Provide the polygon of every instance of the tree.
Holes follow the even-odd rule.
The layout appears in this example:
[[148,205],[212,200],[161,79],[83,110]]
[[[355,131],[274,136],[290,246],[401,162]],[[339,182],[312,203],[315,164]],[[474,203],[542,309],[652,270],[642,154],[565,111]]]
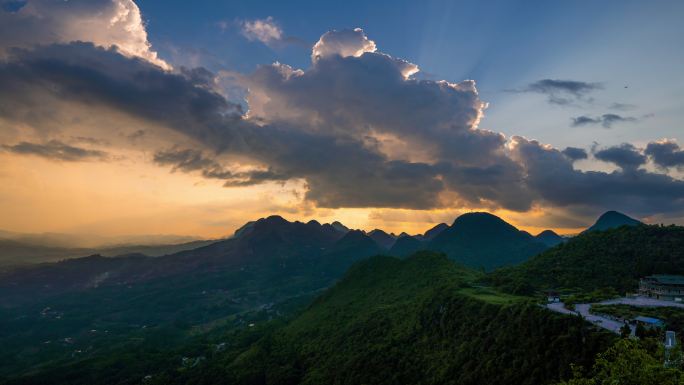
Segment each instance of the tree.
[[605,352],[598,355],[592,368],[586,377],[580,368],[573,366],[573,378],[567,382],[563,382],[559,385],[610,385],[614,384],[627,385],[672,385],[681,384],[684,379],[684,372],[678,369],[664,367],[662,360],[649,353],[638,340],[628,339],[621,339]]
[[627,323],[625,323],[620,329],[620,334],[622,338],[627,338],[629,337],[631,333],[631,329]]

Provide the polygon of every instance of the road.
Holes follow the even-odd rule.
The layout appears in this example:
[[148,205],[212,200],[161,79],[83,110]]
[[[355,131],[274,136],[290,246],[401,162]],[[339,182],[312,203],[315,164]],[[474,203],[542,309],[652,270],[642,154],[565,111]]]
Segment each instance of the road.
[[[597,326],[601,327],[617,334],[620,334],[620,329],[623,325],[623,323],[604,317],[595,314],[591,314],[589,310],[592,304],[575,304],[575,312],[564,307],[564,303],[560,302],[556,303],[550,303],[546,305],[548,309],[559,313],[573,315],[581,315],[586,320]],[[630,325],[633,335],[634,331],[634,327]]]

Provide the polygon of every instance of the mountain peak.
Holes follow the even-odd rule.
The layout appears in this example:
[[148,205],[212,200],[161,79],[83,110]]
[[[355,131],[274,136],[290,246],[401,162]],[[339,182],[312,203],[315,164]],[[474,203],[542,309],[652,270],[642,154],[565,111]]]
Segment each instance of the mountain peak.
[[263,219],[259,220],[269,224],[278,224],[289,223],[289,221],[288,221],[281,216],[277,215],[272,215],[265,218],[261,218]]
[[555,232],[547,229],[534,236],[535,239],[549,246],[554,246],[564,241],[563,237],[562,237]]
[[462,215],[456,218],[451,228],[464,227],[470,227],[474,226],[479,227],[485,226],[490,227],[509,228],[507,229],[518,231],[514,226],[508,223],[499,217],[490,213],[484,212],[470,212]]
[[643,223],[622,213],[615,211],[607,211],[599,217],[595,223],[584,232],[601,231],[619,227],[624,226],[635,226]]
[[374,240],[377,244],[386,249],[389,249],[395,242],[396,238],[390,235],[384,231],[380,229],[374,229],[367,234],[370,238]]
[[437,225],[426,231],[423,235],[423,239],[427,240],[431,240],[441,233],[443,231],[449,227],[446,223],[441,223]]
[[331,223],[331,226],[336,230],[340,232],[346,233],[346,232],[350,231],[350,229],[338,221],[335,221]]

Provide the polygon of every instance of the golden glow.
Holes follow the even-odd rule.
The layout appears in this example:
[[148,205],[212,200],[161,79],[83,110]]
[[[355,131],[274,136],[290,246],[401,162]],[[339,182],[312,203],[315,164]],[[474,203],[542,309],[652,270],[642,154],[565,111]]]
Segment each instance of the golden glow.
[[[198,175],[173,172],[153,164],[139,153],[131,152],[123,155],[123,160],[109,163],[99,162],[57,162],[36,157],[0,153],[0,229],[21,232],[54,232],[122,236],[134,234],[166,234],[191,235],[203,238],[216,238],[230,235],[245,222],[273,214],[281,215],[289,220],[307,221],[313,219],[324,223],[338,220],[351,228],[370,230],[380,228],[388,232],[417,234],[422,233],[436,224],[444,222],[450,225],[457,216],[469,211],[488,211],[482,208],[462,209],[412,210],[370,208],[320,209],[302,201],[303,187],[300,183],[272,184],[240,188],[223,188],[220,181],[203,179]],[[578,233],[582,228],[564,228],[539,226],[546,213],[539,209],[524,213],[517,213],[500,210],[491,211],[520,228],[534,234],[551,227],[559,233]]]

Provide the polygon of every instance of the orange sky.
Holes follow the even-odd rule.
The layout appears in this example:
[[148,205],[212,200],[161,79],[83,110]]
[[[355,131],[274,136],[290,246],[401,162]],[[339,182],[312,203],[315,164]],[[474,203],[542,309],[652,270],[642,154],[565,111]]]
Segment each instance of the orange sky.
[[[302,186],[292,183],[233,188],[223,188],[220,181],[206,180],[197,175],[170,171],[146,160],[144,154],[128,153],[125,160],[109,162],[57,162],[37,157],[0,153],[0,213],[0,229],[19,232],[41,232],[82,233],[118,236],[137,234],[172,234],[214,238],[228,235],[247,221],[273,214],[279,214],[290,220],[305,220],[314,219],[324,222],[340,221],[350,227],[368,230],[379,228],[393,232],[421,233],[440,222],[451,223],[454,218],[469,209],[413,210],[365,208],[361,209],[318,209],[300,200]],[[532,211],[524,214],[502,211],[494,212],[523,230],[536,233],[550,226],[544,226],[543,211]],[[581,228],[553,228],[561,233],[577,233]],[[537,220],[543,225],[534,225]]]

